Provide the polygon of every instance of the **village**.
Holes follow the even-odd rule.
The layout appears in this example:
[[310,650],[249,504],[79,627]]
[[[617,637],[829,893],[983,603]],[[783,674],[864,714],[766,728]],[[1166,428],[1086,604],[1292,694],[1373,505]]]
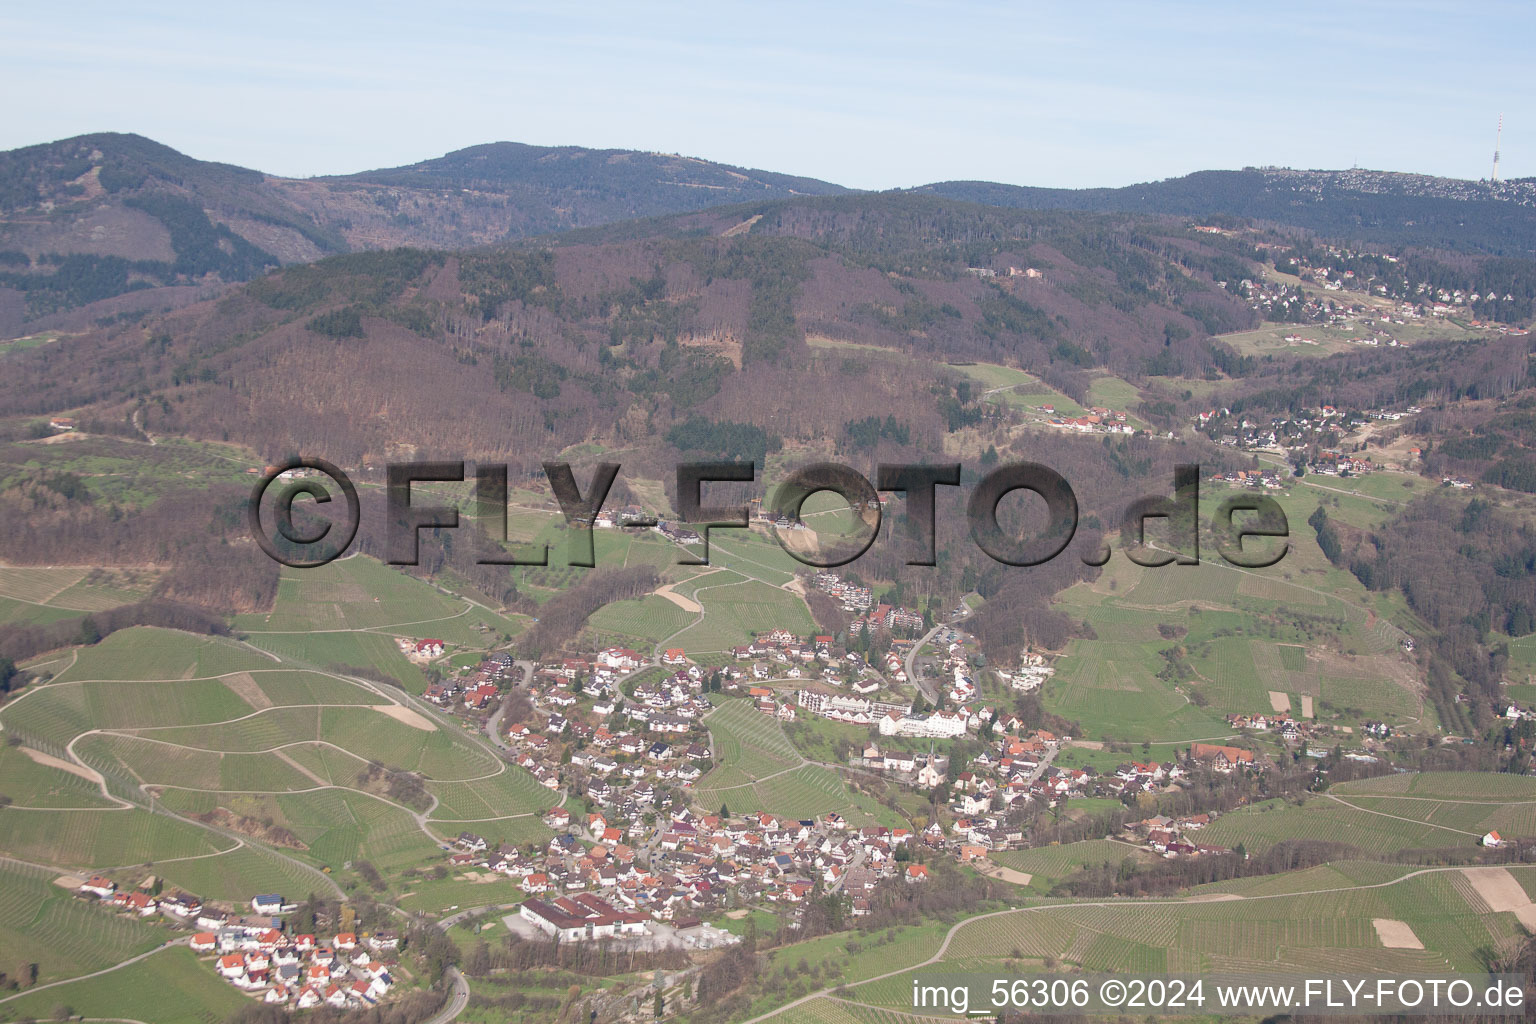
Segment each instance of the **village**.
[[[1393,437],[1392,426],[1423,412],[1419,406],[1347,411],[1328,404],[1314,410],[1288,417],[1270,417],[1266,423],[1247,416],[1235,416],[1229,408],[1209,409],[1196,414],[1192,421],[1195,428],[1220,445],[1246,452],[1264,452],[1286,457],[1287,468],[1216,469],[1211,472],[1211,479],[1263,490],[1277,490],[1285,487],[1292,471],[1320,476],[1348,478],[1368,475],[1381,470],[1418,472],[1424,452],[1418,445],[1398,446],[1385,454],[1367,454],[1368,446],[1376,444]],[[1470,490],[1475,485],[1458,477],[1444,476],[1442,485],[1459,490]]]
[[[1195,772],[1264,772],[1273,766],[1266,757],[1246,749],[1195,743],[1180,762],[1120,763],[1112,773],[1052,764],[1073,738],[1030,726],[1005,707],[981,699],[973,638],[954,626],[939,626],[921,640],[891,640],[890,649],[870,662],[830,638],[771,630],[732,650],[727,665],[698,665],[682,649],[665,649],[652,661],[631,648],[608,647],[589,655],[567,654],[534,667],[527,687],[502,688],[511,658],[496,654],[458,680],[434,683],[426,697],[469,714],[500,706],[499,735],[508,757],[541,781],[557,802],[542,819],[556,834],[543,844],[495,844],[468,830],[444,846],[449,872],[500,875],[521,903],[522,926],[561,938],[699,944],[733,941],[706,923],[749,906],[793,913],[817,894],[841,893],[854,917],[868,912],[869,893],[881,883],[921,884],[936,856],[971,861],[1028,844],[1020,811],[1027,807],[1058,808],[1083,797],[1128,800],[1177,788]],[[931,795],[943,810],[919,827],[854,824],[837,811],[809,818],[698,806],[694,786],[718,761],[706,719],[725,696],[745,697],[762,716],[787,724],[807,715],[865,729],[844,767]],[[1144,829],[1131,838],[1162,856],[1198,856],[1230,850],[1179,840],[1202,823],[1198,818]],[[1048,655],[1025,649],[1016,665],[991,670],[1001,692],[1030,693],[1053,672]],[[864,589],[823,572],[812,583],[864,613],[862,623],[888,625],[902,610],[871,604]],[[919,643],[925,651],[925,676],[939,691],[942,707],[928,706],[902,667]],[[1234,720],[1234,727],[1301,737],[1308,726],[1280,716]],[[959,740],[976,752],[955,765],[948,749]]]
[[342,906],[342,929],[328,935],[296,934],[288,929],[287,916],[300,908],[280,894],[258,894],[241,908],[207,901],[186,892],[160,893],[161,881],[152,874],[132,890],[121,888],[110,878],[99,875],[78,880],[75,890],[81,897],[98,900],[105,908],[142,918],[158,915],[178,930],[199,929],[183,941],[194,953],[204,955],[217,975],[235,988],[264,1003],[304,1010],[324,1005],[345,1010],[376,1006],[387,998],[396,985],[402,941],[399,932],[381,929],[364,935],[352,929],[351,907]]
[[[413,870],[498,885],[489,903],[507,909],[507,928],[526,938],[706,950],[737,944],[730,919],[757,909],[774,914],[793,930],[812,904],[834,896],[852,919],[871,914],[881,886],[923,886],[938,860],[990,869],[993,854],[1038,844],[1029,824],[1040,812],[1071,813],[1074,801],[1113,800],[1130,809],[1203,778],[1274,771],[1270,755],[1249,747],[1193,742],[1173,760],[1126,759],[1101,769],[1062,753],[1104,746],[1032,724],[1017,709],[1054,674],[1053,655],[1025,646],[1011,663],[988,665],[962,624],[969,611],[962,602],[946,624],[874,598],[869,588],[826,571],[805,580],[857,616],[838,637],[772,628],[702,664],[681,648],[660,646],[650,655],[619,645],[521,663],[509,650],[490,653],[471,666],[443,673],[450,645],[437,638],[397,637],[401,652],[429,673],[423,698],[493,740],[500,752],[550,792],[542,820],[553,835],[537,842],[499,842],[467,829],[441,841],[441,864]],[[184,940],[222,980],[256,1000],[289,1008],[359,1009],[378,1005],[411,976],[398,961],[403,939],[397,932],[359,930],[348,906],[327,931],[290,928],[296,906],[279,894],[257,895],[246,908],[213,905],[183,891],[161,896],[154,878],[124,892],[116,879],[79,879],[78,893],[126,915],[160,915],[179,930],[196,931]],[[731,812],[728,795],[698,785],[725,761],[708,721],[726,707],[778,729],[819,718],[848,742],[842,762],[830,764],[852,787],[889,785],[927,800],[880,823],[853,808],[802,817],[767,811]],[[1200,840],[1215,811],[1131,820],[1106,837],[1161,858],[1199,858],[1235,852]],[[1278,712],[1227,716],[1236,736],[1275,735],[1285,749],[1304,751],[1315,726]],[[1367,742],[1391,736],[1389,726],[1367,722]]]

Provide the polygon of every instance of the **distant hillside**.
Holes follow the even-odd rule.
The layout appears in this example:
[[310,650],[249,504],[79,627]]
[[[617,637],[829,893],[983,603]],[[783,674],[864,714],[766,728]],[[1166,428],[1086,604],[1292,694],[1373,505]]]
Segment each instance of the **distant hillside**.
[[543,147],[510,142],[499,142],[471,147],[411,165],[330,178],[324,180],[436,189],[463,188],[491,192],[514,192],[563,200],[551,205],[551,227],[577,226],[669,213],[755,199],[844,193],[850,190],[821,180],[731,166],[683,156],[614,149],[597,150],[571,146]]
[[1404,173],[1361,170],[1313,171],[1250,168],[1239,171],[1203,171],[1178,178],[1117,188],[1071,190],[1025,187],[975,181],[952,181],[920,186],[917,192],[1012,208],[1114,211],[1199,217],[1226,215],[1304,228],[1328,237],[1398,246],[1413,245],[1499,255],[1528,256],[1536,253],[1536,179],[1491,183]]
[[727,203],[846,191],[829,183],[672,156],[624,151],[532,147],[505,142],[475,147],[411,166],[328,179],[290,180],[235,166],[201,161],[138,135],[101,133],[0,153],[0,337],[48,326],[81,327],[100,317],[138,309],[175,307],[208,295],[208,288],[249,279],[271,268],[343,252],[410,245],[434,248],[459,248]]
[[[343,254],[280,269],[174,311],[113,320],[43,346],[14,346],[0,356],[0,442],[15,469],[0,474],[0,499],[11,512],[5,559],[163,560],[166,536],[186,525],[184,502],[147,505],[137,481],[147,451],[179,485],[187,439],[244,447],[254,462],[315,453],[376,484],[386,462],[443,457],[505,463],[518,486],[545,490],[542,461],[559,453],[579,463],[612,456],[633,496],[665,512],[679,460],[749,459],[768,477],[789,465],[963,462],[970,484],[980,466],[1021,459],[1069,469],[1088,553],[1131,495],[1164,493],[1175,464],[1199,463],[1214,472],[1263,469],[1253,453],[1187,428],[1199,410],[1228,407],[1258,424],[1330,403],[1347,410],[1508,397],[1529,375],[1528,335],[1448,342],[1431,334],[1403,347],[1358,347],[1336,355],[1244,354],[1219,336],[1260,324],[1252,283],[1275,275],[1264,231],[1201,233],[1187,219],[1120,213],[1015,210],[907,193],[775,199],[567,232],[536,242],[445,251],[411,248]],[[980,592],[988,600],[972,625],[992,658],[1035,636],[1054,650],[1074,635],[1071,615],[1045,605],[1051,595],[1092,573],[1078,556],[1007,575],[972,542],[958,513],[939,528],[946,555],[922,584],[936,593]],[[237,576],[213,539],[239,527],[243,487],[201,505],[214,520],[177,586],[224,601],[231,581],[258,597],[275,576]],[[1457,648],[1462,679],[1497,678],[1479,632]],[[1161,612],[1144,609],[1145,642],[1134,668],[1161,672]],[[870,579],[897,579],[905,555],[886,544],[859,568]],[[1505,458],[1505,444],[1467,423],[1468,454]],[[1516,408],[1495,424],[1518,445],[1530,411]],[[1297,533],[1317,504],[1309,494],[1287,512]],[[1502,576],[1467,572],[1445,580],[1472,580],[1494,594]],[[1525,480],[1524,454],[1509,452],[1511,483]],[[1361,296],[1309,282],[1312,298]],[[1161,708],[1194,706],[1169,684]],[[1325,619],[1305,612],[1306,640]],[[130,450],[118,471],[104,453]],[[1126,627],[1114,607],[1102,624]],[[1525,276],[1518,299],[1536,293]]]
[[[657,153],[498,143],[477,146],[406,166],[319,179],[285,179],[230,165],[201,161],[138,135],[101,133],[0,153],[0,339],[52,328],[78,330],[114,317],[184,307],[273,268],[346,252],[404,247],[456,250],[576,231],[607,241],[702,230],[679,216],[720,209],[744,223],[776,201],[823,198],[834,204],[771,215],[753,232],[811,234],[869,253],[907,251],[930,234],[921,220],[872,221],[835,204],[856,194],[829,182]],[[1028,210],[1241,218],[1308,229],[1328,238],[1526,257],[1536,253],[1536,180],[1490,184],[1384,172],[1207,171],[1164,182],[1097,190],[1036,189],[982,182],[944,182],[896,194]],[[972,211],[972,228],[948,240],[1002,238],[984,214]]]
[[[938,444],[946,430],[977,421],[976,395],[922,398],[945,360],[979,359],[1016,365],[1078,395],[1096,367],[1133,377],[1219,375],[1233,355],[1210,335],[1252,326],[1257,317],[1232,289],[1257,271],[1220,237],[1193,235],[1180,223],[1116,214],[1032,213],[904,194],[796,198],[682,214],[640,227],[632,222],[557,236],[557,247],[485,247],[452,254],[415,249],[345,255],[284,269],[216,299],[6,357],[3,400],[12,412],[38,415],[89,406],[120,425],[150,395],[140,421],[149,432],[225,437],[278,453],[323,435],[335,457],[355,462],[381,457],[395,441],[523,455],[594,438],[619,440],[646,423],[658,434],[692,415],[773,427],[784,438],[835,438],[848,423],[902,409],[912,418],[906,436]],[[850,360],[850,343],[917,359],[910,367]],[[803,396],[793,417],[774,417],[769,409],[791,392]],[[1046,268],[1046,279],[1009,275],[1009,266]],[[303,374],[284,387],[278,381],[300,366]]]

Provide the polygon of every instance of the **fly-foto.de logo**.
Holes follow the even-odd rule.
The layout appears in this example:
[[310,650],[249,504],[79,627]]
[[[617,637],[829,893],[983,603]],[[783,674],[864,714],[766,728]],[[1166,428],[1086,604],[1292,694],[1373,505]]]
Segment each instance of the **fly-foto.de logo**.
[[[807,499],[821,491],[839,494],[856,517],[857,530],[826,548],[789,544],[780,529],[772,531],[784,551],[801,564],[820,569],[849,564],[870,549],[878,537],[885,491],[905,496],[907,565],[934,566],[937,558],[936,511],[940,487],[961,487],[961,464],[879,464],[874,484],[859,471],[838,463],[816,463],[792,470],[755,513],[772,524],[795,529]],[[676,466],[676,521],[636,512],[616,517],[604,507],[621,467],[616,462],[596,465],[584,493],[569,462],[544,462],[543,471],[571,533],[567,565],[596,566],[591,529],[598,525],[661,530],[685,550],[678,564],[709,565],[709,531],[750,526],[754,507],[704,505],[704,485],[756,483],[756,464],[749,462],[680,463]],[[356,486],[345,472],[323,459],[299,456],[269,469],[252,491],[247,514],[253,537],[271,557],[290,567],[317,567],[343,555],[356,537],[363,513]],[[991,559],[1010,566],[1035,566],[1055,559],[1069,547],[1079,527],[1078,499],[1067,479],[1041,463],[1019,462],[994,467],[972,487],[965,513],[970,539]],[[1175,465],[1171,494],[1142,496],[1127,503],[1120,524],[1127,557],[1145,567],[1200,564],[1199,465]],[[386,470],[384,521],[388,564],[418,565],[420,530],[458,528],[460,513],[456,506],[416,504],[412,484],[465,482],[465,461],[391,463]],[[1225,497],[1212,517],[1211,528],[1220,558],[1240,568],[1264,568],[1278,563],[1288,551],[1289,524],[1280,503],[1261,493]],[[476,518],[495,541],[507,541],[508,467],[480,463],[473,474]],[[1003,499],[1021,490],[1042,499],[1049,518],[1045,527],[1025,533],[1007,530],[998,519]],[[310,516],[304,527],[295,522],[295,503],[307,497],[319,508],[333,501],[338,492],[346,507],[341,520]],[[548,545],[531,554],[481,556],[479,564],[547,566]],[[1108,544],[1100,541],[1077,554],[1086,565],[1101,566],[1111,557]],[[1158,545],[1147,540],[1148,519],[1167,521],[1166,541]]]

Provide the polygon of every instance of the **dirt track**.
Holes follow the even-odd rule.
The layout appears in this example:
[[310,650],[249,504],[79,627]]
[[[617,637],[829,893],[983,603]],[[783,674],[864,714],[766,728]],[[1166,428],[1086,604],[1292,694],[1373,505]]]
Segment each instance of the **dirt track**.
[[419,713],[403,706],[391,704],[372,706],[372,709],[396,720],[410,727],[429,732],[436,731],[436,725]]
[[93,770],[22,745],[20,750],[35,763],[67,772],[99,785],[103,782],[102,777]]

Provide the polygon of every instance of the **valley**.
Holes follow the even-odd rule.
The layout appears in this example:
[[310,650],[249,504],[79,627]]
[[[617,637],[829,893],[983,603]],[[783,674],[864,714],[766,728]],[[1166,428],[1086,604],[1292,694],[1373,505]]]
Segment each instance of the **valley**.
[[[0,693],[0,1022],[75,1017],[265,1024],[268,1019],[832,1024],[914,1022],[911,977],[925,973],[1482,972],[1525,962],[1536,848],[1536,571],[1530,338],[1536,267],[1525,253],[1524,186],[1265,170],[1066,195],[963,182],[868,194],[813,179],[636,151],[489,144],[399,168],[299,181],[199,161],[136,136],[97,135],[0,155]],[[277,564],[251,538],[251,488],[298,454],[332,461],[358,485],[361,530],[313,569]],[[1049,465],[1072,483],[1079,525],[1059,558],[1005,566],[972,537],[965,506],[986,474],[1021,461]],[[933,566],[912,563],[909,495],[891,490],[858,511],[819,491],[795,519],[771,511],[779,483],[814,463],[960,465],[959,485],[936,488]],[[459,524],[417,530],[417,564],[391,564],[388,467],[434,459],[506,470],[505,501],[466,480],[416,482],[411,505],[455,510]],[[1198,465],[1199,565],[1148,565],[1188,540],[1154,514],[1142,544],[1126,509]],[[1284,512],[1283,559],[1246,569],[1219,555],[1218,510],[1230,498]],[[703,504],[744,510],[746,526],[712,527],[681,521],[677,466],[750,462],[752,482],[709,482]],[[578,522],[561,514],[544,463],[558,460],[586,487],[603,462],[620,465],[603,509]],[[1040,502],[1010,494],[996,514],[1010,536],[1041,529]],[[870,551],[845,566],[813,565],[836,542],[876,529]],[[294,526],[334,525],[339,504],[300,500]],[[1396,212],[1351,235],[1342,217],[1352,203]],[[1278,215],[1300,187],[1321,196],[1304,215]]]

